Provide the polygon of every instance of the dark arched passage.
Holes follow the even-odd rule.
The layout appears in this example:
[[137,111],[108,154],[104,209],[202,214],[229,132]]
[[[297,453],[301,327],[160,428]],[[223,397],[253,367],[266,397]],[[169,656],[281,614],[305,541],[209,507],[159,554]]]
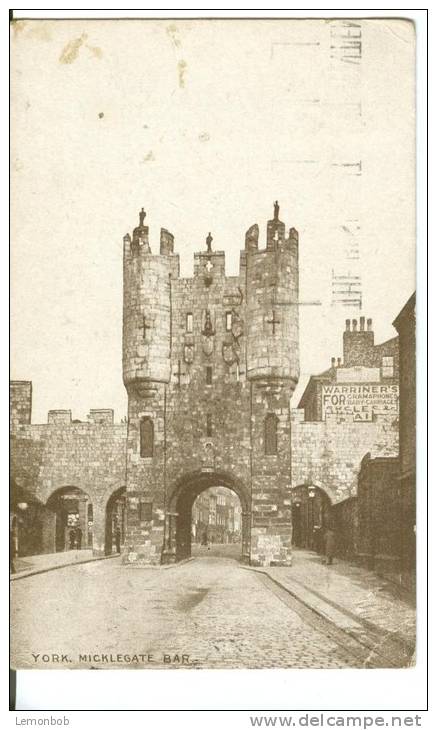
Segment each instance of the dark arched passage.
[[331,500],[324,490],[312,484],[306,485],[306,484],[293,488],[292,493],[292,542],[295,547],[305,548],[322,552],[323,546],[323,538],[324,530],[331,525]]
[[13,557],[33,555],[42,553],[44,549],[43,544],[43,532],[44,520],[46,509],[43,503],[41,502],[25,488],[20,485],[13,479],[11,485],[10,513],[11,519],[11,552]]
[[170,496],[168,509],[166,517],[166,526],[165,547],[163,557],[163,562],[177,561],[190,557],[192,534],[191,530],[192,514],[192,509],[195,501],[202,492],[212,487],[226,487],[235,493],[240,501],[242,513],[242,559],[248,561],[250,550],[250,500],[249,495],[242,483],[225,473],[212,471],[210,472],[197,472],[186,475],[178,481]]
[[[47,526],[47,532],[52,533],[53,547],[56,552],[72,549],[83,549],[92,548],[93,504],[88,494],[78,487],[61,487],[52,493],[46,504],[48,510],[52,517],[52,524]],[[47,537],[50,541],[50,533]]]
[[126,530],[126,487],[121,487],[112,494],[107,503],[105,518],[105,554],[110,555],[115,552],[121,552],[121,549],[125,542]]

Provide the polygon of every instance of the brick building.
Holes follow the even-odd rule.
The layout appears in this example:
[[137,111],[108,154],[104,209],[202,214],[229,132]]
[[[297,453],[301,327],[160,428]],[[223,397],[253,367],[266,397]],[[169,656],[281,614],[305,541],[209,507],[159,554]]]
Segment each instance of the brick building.
[[224,544],[241,541],[241,507],[238,497],[228,489],[221,487],[207,489],[199,495],[194,504],[192,512],[192,535],[195,542],[202,543],[206,538],[211,542]]
[[[372,320],[361,317],[359,321],[347,319],[343,337],[343,358],[331,358],[331,366],[319,375],[311,376],[297,408],[292,410],[291,442],[292,464],[293,541],[296,546],[315,548],[320,547],[323,528],[341,520],[348,523],[356,519],[354,512],[338,506],[357,494],[359,473],[362,459],[368,453],[381,458],[393,457],[398,454],[399,412],[399,354],[397,337],[375,345]],[[341,553],[355,554],[359,549],[349,524],[337,530]]]
[[416,333],[416,317],[415,312],[416,298],[414,293],[393,322],[399,334],[399,348],[400,352],[399,373],[400,384],[399,453],[399,487],[401,498],[401,519],[402,523],[401,560],[402,579],[405,585],[412,587],[415,583],[416,545]]
[[[369,323],[366,331],[363,317],[358,331],[356,323],[347,321],[344,336],[344,362],[333,359],[329,370],[311,379],[300,403],[302,410],[292,414],[293,494],[293,526],[294,544],[317,548],[318,527],[328,524],[336,531],[338,554],[354,559],[408,589],[415,588],[415,397],[415,298],[413,294],[393,323],[400,336],[379,345],[374,345]],[[308,421],[306,415],[323,420]],[[364,364],[359,367],[357,351]],[[399,388],[399,406],[396,400]],[[342,393],[346,398],[340,402]]]
[[399,333],[399,386],[400,390],[399,429],[399,449],[395,458],[377,458],[373,452],[366,455],[362,461],[358,479],[358,491],[355,509],[355,523],[352,528],[359,558],[369,567],[399,583],[403,587],[411,591],[415,586],[415,566],[416,562],[415,539],[416,515],[416,430],[415,345],[415,294],[413,294],[392,323]]

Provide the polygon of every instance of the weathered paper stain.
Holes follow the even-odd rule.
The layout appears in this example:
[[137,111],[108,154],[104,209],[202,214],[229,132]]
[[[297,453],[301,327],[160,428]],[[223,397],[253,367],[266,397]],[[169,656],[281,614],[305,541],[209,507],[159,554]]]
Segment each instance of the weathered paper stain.
[[83,33],[82,36],[71,41],[64,47],[59,60],[61,63],[70,64],[74,62],[78,56],[80,48],[83,46],[90,52],[93,57],[100,60],[103,56],[103,52],[101,48],[97,46],[93,46],[84,43],[88,37],[86,33]]
[[149,151],[147,155],[143,158],[142,162],[144,163],[155,160],[155,157],[153,151]]
[[70,64],[74,62],[78,56],[79,51],[84,42],[87,38],[87,34],[83,33],[82,36],[71,41],[65,46],[60,56],[59,63]]
[[170,37],[175,47],[179,48],[181,46],[181,42],[177,35],[178,33],[178,29],[176,25],[172,24],[168,26],[167,25],[166,31],[167,33]]
[[101,59],[103,56],[103,52],[101,48],[96,46],[96,47],[88,45],[86,47],[96,58]]
[[14,38],[18,36],[23,32],[26,27],[27,23],[27,21],[21,20],[12,20],[11,22],[11,26],[13,30],[14,34]]
[[178,68],[179,86],[182,88],[186,87],[185,86],[185,77],[187,66],[187,65],[186,61],[182,59],[178,63]]

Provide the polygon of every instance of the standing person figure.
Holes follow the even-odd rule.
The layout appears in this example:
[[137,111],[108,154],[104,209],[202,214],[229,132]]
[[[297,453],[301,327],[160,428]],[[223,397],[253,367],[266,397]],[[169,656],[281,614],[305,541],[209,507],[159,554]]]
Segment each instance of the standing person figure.
[[335,549],[335,534],[331,527],[328,527],[325,534],[325,546],[326,564],[332,566]]
[[323,548],[322,541],[323,534],[322,531],[322,526],[320,525],[315,525],[313,528],[313,542],[315,551],[320,554],[321,553]]
[[115,531],[115,539],[116,549],[116,553],[120,554],[121,552],[121,531],[119,526],[118,525]]
[[82,543],[82,531],[80,527],[77,527],[76,530],[76,549],[79,550],[81,549]]
[[73,551],[76,547],[76,532],[75,528],[72,528],[69,533],[69,549]]

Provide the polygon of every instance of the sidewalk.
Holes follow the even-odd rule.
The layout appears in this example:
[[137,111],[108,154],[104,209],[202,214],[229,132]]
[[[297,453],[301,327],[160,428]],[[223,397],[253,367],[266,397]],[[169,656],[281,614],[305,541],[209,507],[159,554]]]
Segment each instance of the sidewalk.
[[[14,562],[15,572],[11,574],[11,580],[15,580],[27,576],[70,565],[73,565],[103,559],[103,556],[94,556],[92,549],[84,549],[82,550],[71,550],[49,554],[34,555],[16,558]],[[113,556],[104,556],[105,558],[110,557],[120,557],[115,555]]]
[[266,574],[286,590],[313,610],[343,630],[358,637],[372,633],[380,636],[380,641],[395,643],[413,651],[416,639],[416,614],[413,598],[402,592],[393,584],[370,571],[352,564],[337,560],[330,566],[324,564],[323,557],[307,550],[295,550],[291,568],[251,568]]

